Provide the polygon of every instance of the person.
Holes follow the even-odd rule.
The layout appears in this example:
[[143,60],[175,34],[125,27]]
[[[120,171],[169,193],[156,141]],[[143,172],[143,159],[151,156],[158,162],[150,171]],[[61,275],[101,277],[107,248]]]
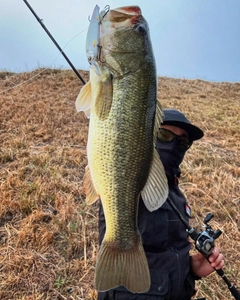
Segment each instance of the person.
[[[129,292],[125,287],[119,287],[115,289],[103,292],[98,292],[98,300],[190,300],[195,293],[195,281],[212,273],[216,269],[222,268],[224,264],[223,256],[220,252],[219,248],[215,247],[212,253],[209,257],[209,263],[200,252],[190,256],[189,251],[191,246],[186,228],[167,201],[157,210],[152,212],[148,211],[140,197],[139,201],[138,224],[138,228],[141,234],[143,246],[148,260],[151,279],[151,286],[149,292],[136,294]],[[185,197],[179,188],[178,183],[181,172],[179,167],[183,159],[186,152],[191,146],[193,142],[202,138],[204,134],[202,130],[190,122],[182,112],[174,109],[164,109],[164,118],[158,133],[156,144],[156,148],[164,167],[168,179],[169,191],[169,197],[181,213],[188,223],[191,216],[190,212],[190,208]],[[99,239],[101,243],[105,233],[105,222],[103,208],[100,202],[99,215]]]

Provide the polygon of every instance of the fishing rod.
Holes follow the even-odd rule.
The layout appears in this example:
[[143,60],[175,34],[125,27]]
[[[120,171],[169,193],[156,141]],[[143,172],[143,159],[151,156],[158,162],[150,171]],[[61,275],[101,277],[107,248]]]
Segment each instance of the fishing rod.
[[40,19],[28,2],[27,0],[23,0],[35,17],[40,24],[51,39],[55,45],[59,50],[61,54],[62,54],[77,76],[82,82],[84,84],[86,83],[74,66],[68,58],[64,52],[54,38],[44,24],[42,19]]
[[[208,223],[213,217],[213,213],[210,213],[206,216],[204,220],[204,224],[206,225],[206,229],[202,231],[198,232],[186,222],[181,213],[178,209],[174,204],[172,200],[168,197],[167,201],[179,218],[186,228],[189,235],[195,242],[195,246],[198,251],[208,260],[208,259],[212,252],[214,248],[214,242],[221,234],[222,233],[220,229],[218,229],[214,232],[212,228]],[[232,295],[236,300],[240,300],[240,291],[229,281],[224,272],[223,269],[218,269],[218,270],[214,268],[216,272],[224,281],[227,284],[228,288]]]

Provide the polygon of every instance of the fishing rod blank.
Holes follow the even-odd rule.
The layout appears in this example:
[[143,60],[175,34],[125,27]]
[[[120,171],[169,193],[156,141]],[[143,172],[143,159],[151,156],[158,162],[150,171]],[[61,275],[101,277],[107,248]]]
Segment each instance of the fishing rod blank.
[[33,14],[36,18],[37,20],[40,24],[51,39],[55,45],[59,50],[66,60],[73,70],[77,76],[82,82],[84,84],[86,83],[74,66],[68,58],[64,52],[53,37],[46,27],[43,22],[38,16],[30,5],[27,1],[28,0],[23,0]]

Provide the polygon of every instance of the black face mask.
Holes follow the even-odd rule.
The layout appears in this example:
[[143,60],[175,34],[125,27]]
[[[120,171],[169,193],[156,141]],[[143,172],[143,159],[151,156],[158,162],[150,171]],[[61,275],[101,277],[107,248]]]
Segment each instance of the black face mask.
[[168,178],[179,178],[181,173],[179,166],[183,160],[185,154],[187,149],[184,151],[181,146],[179,148],[179,143],[174,139],[170,142],[162,142],[157,139],[156,146],[156,148],[160,156],[160,158],[162,162],[165,169],[166,175],[167,173]]

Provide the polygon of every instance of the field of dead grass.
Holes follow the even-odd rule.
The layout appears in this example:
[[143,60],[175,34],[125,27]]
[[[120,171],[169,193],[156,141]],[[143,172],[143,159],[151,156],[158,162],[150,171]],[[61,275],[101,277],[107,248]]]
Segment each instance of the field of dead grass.
[[[0,300],[13,300],[96,299],[96,293],[93,286],[93,277],[98,244],[97,226],[98,222],[98,203],[86,207],[83,193],[82,180],[86,163],[86,148],[88,121],[83,114],[76,114],[74,101],[81,87],[81,81],[70,71],[38,69],[32,72],[18,74],[0,71],[0,296]],[[240,83],[214,83],[198,80],[175,79],[159,77],[158,97],[164,108],[173,107],[180,109],[196,124],[204,130],[205,136],[190,149],[182,166],[182,174],[181,187],[188,199],[193,213],[192,225],[199,229],[206,214],[211,211],[215,216],[211,223],[214,229],[220,229],[224,232],[216,242],[225,256],[225,265],[224,270],[229,279],[240,289],[240,158]],[[197,283],[197,297],[204,297],[208,299],[225,300],[231,299],[231,295],[222,279],[215,273]],[[81,71],[82,76],[87,80],[88,72]],[[25,81],[34,76],[36,77],[21,85]]]

